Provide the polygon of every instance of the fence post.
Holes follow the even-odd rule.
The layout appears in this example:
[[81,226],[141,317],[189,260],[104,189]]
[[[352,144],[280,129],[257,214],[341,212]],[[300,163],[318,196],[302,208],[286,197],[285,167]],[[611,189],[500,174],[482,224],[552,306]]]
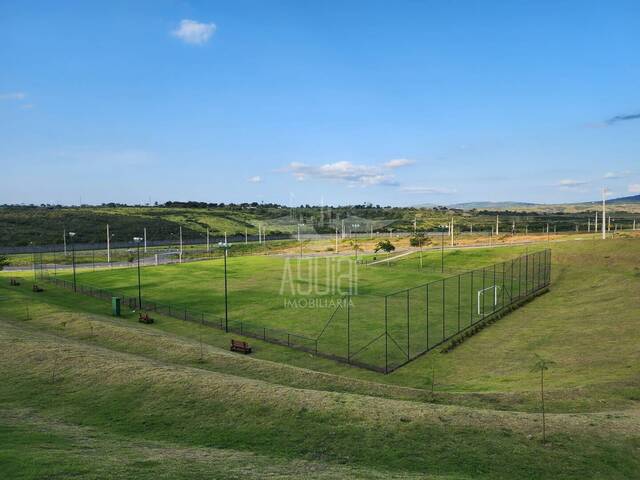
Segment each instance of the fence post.
[[470,291],[470,322],[469,327],[473,324],[474,300],[474,270],[471,270]]
[[506,262],[503,262],[502,265],[502,290],[501,307],[504,307],[505,294],[504,293],[505,289],[504,286],[506,270]]
[[385,335],[385,373],[388,373],[388,317],[387,319],[388,313],[388,298],[386,295],[384,298],[384,313]]
[[347,363],[350,363],[350,296],[348,295],[346,296],[347,300]]
[[460,322],[461,308],[460,304],[461,288],[461,274],[458,274],[458,280],[457,278],[458,285],[457,306],[457,328],[458,334],[460,331]]
[[485,315],[485,296],[484,292],[485,286],[485,280],[486,274],[485,269],[483,266],[482,273],[482,308],[481,313],[482,311],[482,315],[483,319]]
[[429,350],[429,285],[428,283],[425,285],[426,293],[425,301],[426,305],[426,332],[427,340],[426,344],[427,346],[427,350]]
[[493,287],[494,285],[493,305],[492,311],[494,314],[497,306],[497,292],[494,290],[497,288],[496,283],[496,265],[494,262],[493,267]]
[[442,279],[442,341],[446,340],[445,339],[445,310],[446,312],[445,305],[445,279]]
[[525,257],[525,296],[528,295],[528,268],[529,260],[529,256],[528,253]]
[[407,331],[407,360],[411,359],[410,358],[410,304],[409,306],[410,298],[410,294],[409,289],[407,289],[406,294],[406,309]]

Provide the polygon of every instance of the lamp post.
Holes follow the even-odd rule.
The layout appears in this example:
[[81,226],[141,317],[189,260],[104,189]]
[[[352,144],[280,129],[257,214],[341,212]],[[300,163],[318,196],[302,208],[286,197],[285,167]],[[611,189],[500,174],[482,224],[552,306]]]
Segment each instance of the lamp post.
[[36,269],[36,256],[34,244],[33,242],[29,242],[29,244],[32,248],[32,260],[33,272],[34,284],[35,284],[37,280]]
[[229,332],[228,325],[228,299],[227,276],[227,258],[228,250],[232,244],[225,242],[219,242],[219,247],[223,249],[224,253],[223,258],[224,256],[224,291],[225,313],[225,332]]
[[449,227],[449,225],[440,225],[441,231],[441,273],[445,272],[444,271],[444,236],[445,232]]
[[75,244],[73,240],[76,234],[75,232],[68,232],[68,234],[70,238],[72,250],[72,259],[73,281],[73,286],[74,292],[77,292],[76,271],[76,266],[75,259],[76,261],[75,250]]
[[141,281],[140,258],[140,245],[143,240],[143,237],[134,237],[133,239],[137,246],[137,266],[138,288],[138,307],[140,311],[142,310],[141,287]]

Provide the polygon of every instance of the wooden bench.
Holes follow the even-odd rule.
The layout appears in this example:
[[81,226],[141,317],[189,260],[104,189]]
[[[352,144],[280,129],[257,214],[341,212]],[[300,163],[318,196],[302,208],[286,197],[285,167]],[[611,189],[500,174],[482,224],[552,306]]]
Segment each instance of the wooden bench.
[[252,352],[252,348],[249,346],[247,342],[234,340],[232,338],[231,343],[230,351],[241,352],[245,354],[248,354]]
[[32,288],[33,292],[42,292],[45,290],[35,284],[33,284]]
[[149,317],[148,313],[140,313],[139,316],[139,322],[141,323],[150,324],[154,323],[154,320],[153,319]]
[[18,282],[15,278],[11,278],[10,281],[10,286],[20,286],[20,282]]

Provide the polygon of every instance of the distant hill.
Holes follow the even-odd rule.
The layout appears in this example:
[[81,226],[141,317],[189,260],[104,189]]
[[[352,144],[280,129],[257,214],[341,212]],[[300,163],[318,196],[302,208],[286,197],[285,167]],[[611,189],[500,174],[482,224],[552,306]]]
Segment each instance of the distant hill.
[[617,203],[615,204],[622,203],[640,203],[640,194],[638,195],[629,196],[625,197],[621,197],[608,200],[607,199],[607,203]]
[[539,206],[539,204],[523,202],[506,201],[500,202],[481,201],[479,202],[472,202],[460,203],[449,205],[450,208],[454,208],[466,210],[475,209],[502,210],[519,209]]

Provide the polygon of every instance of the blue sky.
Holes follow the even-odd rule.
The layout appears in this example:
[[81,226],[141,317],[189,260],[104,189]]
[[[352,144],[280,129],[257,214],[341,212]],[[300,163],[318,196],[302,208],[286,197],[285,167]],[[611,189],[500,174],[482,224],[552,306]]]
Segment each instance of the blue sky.
[[443,204],[474,200],[555,202],[595,200],[604,184],[618,197],[640,192],[640,2],[481,1],[264,1],[40,2],[3,0],[0,4],[0,158],[1,171],[0,203],[85,203],[183,200],[331,204],[362,203],[405,205],[428,203]]

